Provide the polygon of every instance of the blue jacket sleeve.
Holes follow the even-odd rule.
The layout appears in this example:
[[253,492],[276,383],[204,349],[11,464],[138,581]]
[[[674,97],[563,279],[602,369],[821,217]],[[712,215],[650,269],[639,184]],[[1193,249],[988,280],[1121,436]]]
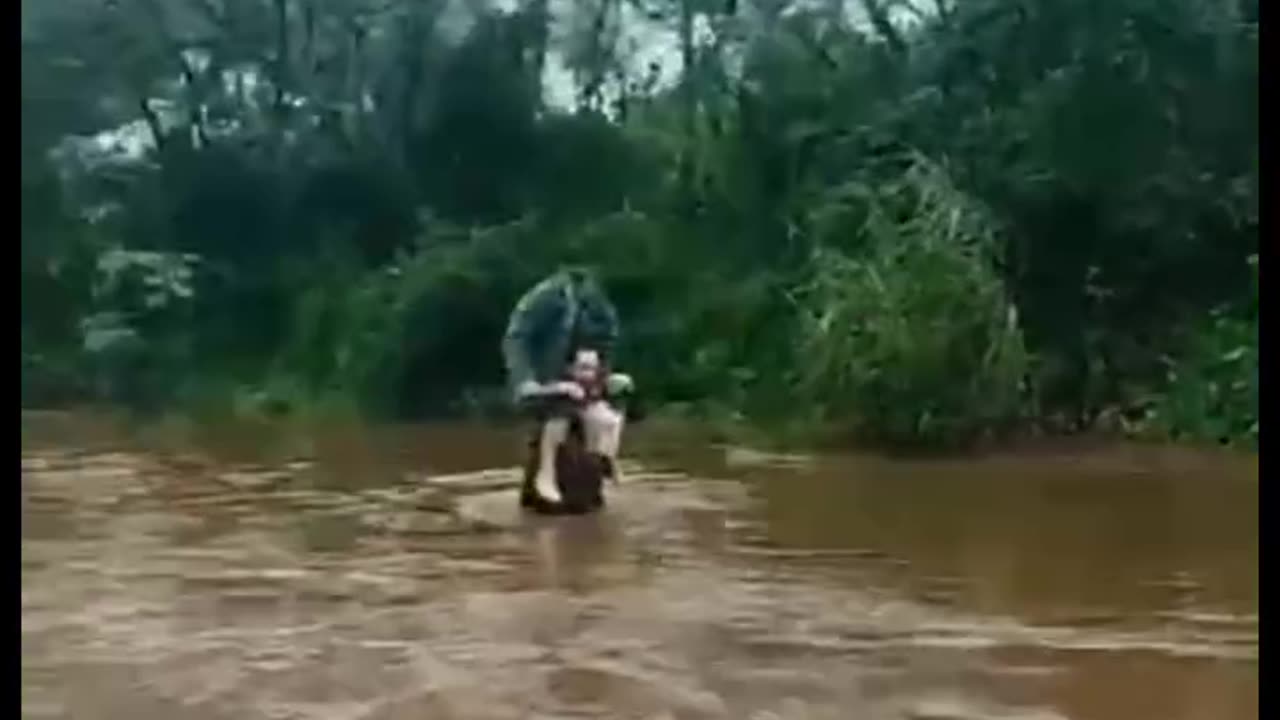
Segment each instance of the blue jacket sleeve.
[[509,382],[513,388],[527,381],[539,381],[538,355],[537,346],[549,330],[548,323],[554,320],[556,313],[556,299],[559,295],[557,283],[551,278],[539,283],[523,295],[510,315],[502,343],[502,351]]

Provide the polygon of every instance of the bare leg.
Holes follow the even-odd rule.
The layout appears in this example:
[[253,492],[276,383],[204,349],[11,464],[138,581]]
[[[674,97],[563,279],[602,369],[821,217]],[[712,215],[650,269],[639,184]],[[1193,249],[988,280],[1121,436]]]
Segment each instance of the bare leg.
[[543,423],[539,448],[539,465],[534,480],[534,489],[544,500],[554,503],[560,502],[561,498],[556,481],[555,470],[555,461],[558,448],[568,438],[569,420],[563,417],[551,417]]
[[613,467],[615,481],[621,480],[617,462],[624,423],[624,416],[604,402],[600,401],[592,404],[583,411],[583,423],[588,451],[599,454],[609,459]]

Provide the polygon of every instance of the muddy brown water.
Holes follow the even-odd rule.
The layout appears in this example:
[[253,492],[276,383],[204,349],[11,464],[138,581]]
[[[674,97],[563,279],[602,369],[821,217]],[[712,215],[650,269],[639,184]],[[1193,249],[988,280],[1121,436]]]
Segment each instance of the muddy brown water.
[[795,457],[633,438],[627,476],[603,516],[557,520],[525,518],[514,510],[514,469],[521,443],[513,432],[467,426],[289,431],[266,426],[174,427],[136,430],[83,415],[24,414],[22,462],[22,697],[24,718],[156,719],[742,718],[1232,720],[1258,717],[1258,474],[1256,457],[1131,446],[1013,453],[968,460],[896,461],[869,456]]

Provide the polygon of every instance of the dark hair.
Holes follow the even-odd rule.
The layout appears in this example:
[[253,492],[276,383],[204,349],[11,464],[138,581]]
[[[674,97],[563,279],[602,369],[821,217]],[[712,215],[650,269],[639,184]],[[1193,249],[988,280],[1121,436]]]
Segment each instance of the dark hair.
[[565,365],[572,364],[580,351],[593,351],[598,355],[601,369],[607,372],[608,364],[608,359],[605,350],[597,345],[576,339],[569,344],[565,359]]

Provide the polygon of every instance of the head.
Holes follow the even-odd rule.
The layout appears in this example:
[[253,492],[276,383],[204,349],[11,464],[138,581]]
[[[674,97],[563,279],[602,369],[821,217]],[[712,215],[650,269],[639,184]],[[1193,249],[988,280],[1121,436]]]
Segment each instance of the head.
[[569,365],[569,375],[573,381],[583,384],[598,382],[602,378],[603,366],[603,361],[597,349],[579,346],[571,354]]
[[571,284],[576,287],[587,287],[595,283],[595,275],[593,271],[589,266],[582,264],[565,264],[561,269],[564,274],[568,277]]

